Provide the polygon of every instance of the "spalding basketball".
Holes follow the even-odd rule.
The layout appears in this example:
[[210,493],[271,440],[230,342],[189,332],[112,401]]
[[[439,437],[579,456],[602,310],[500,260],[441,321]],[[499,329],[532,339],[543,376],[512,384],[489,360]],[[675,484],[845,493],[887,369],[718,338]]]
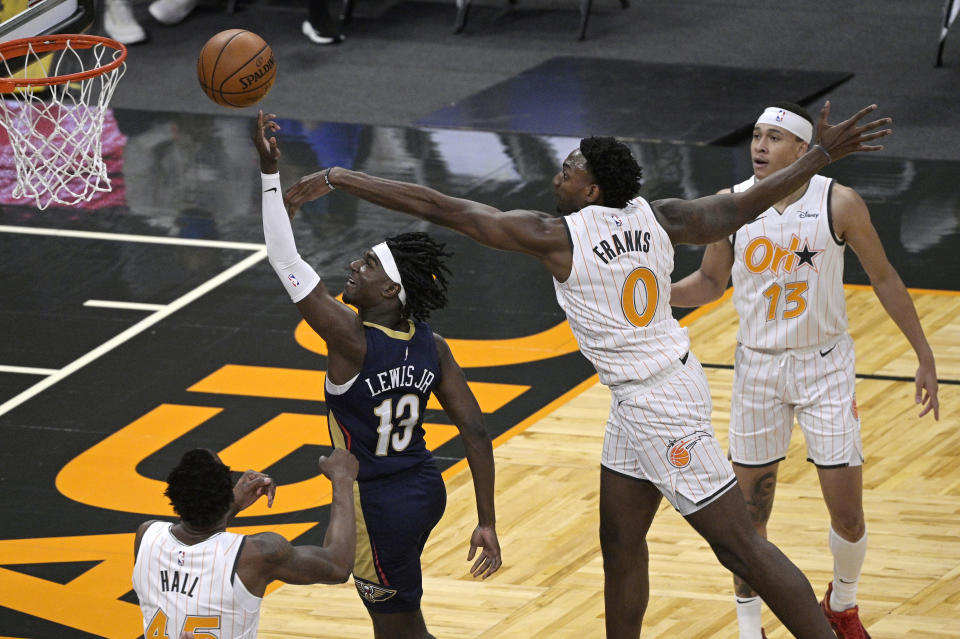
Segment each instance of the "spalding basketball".
[[198,81],[207,96],[219,105],[237,108],[247,107],[260,101],[269,91],[276,77],[277,65],[271,48],[259,35],[243,29],[231,29],[220,32],[209,39],[200,52],[197,65]]

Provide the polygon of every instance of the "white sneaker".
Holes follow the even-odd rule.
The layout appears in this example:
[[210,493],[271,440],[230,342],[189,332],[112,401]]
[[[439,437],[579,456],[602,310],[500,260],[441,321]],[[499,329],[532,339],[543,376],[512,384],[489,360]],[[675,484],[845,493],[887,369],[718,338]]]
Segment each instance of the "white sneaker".
[[323,45],[330,45],[342,42],[345,38],[345,36],[338,34],[334,36],[326,36],[317,31],[312,25],[309,20],[304,20],[302,24],[302,33],[309,39],[316,44]]
[[197,4],[197,0],[155,0],[149,6],[148,10],[152,17],[162,24],[171,25],[177,24],[187,17],[194,9]]
[[134,16],[129,0],[105,0],[104,29],[108,36],[124,44],[134,44],[146,40],[147,36],[145,32]]

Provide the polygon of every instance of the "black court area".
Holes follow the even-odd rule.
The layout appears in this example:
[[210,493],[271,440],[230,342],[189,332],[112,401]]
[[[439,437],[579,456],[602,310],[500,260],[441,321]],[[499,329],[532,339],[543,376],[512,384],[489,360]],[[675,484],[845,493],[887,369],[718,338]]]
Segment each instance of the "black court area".
[[[160,493],[165,474],[185,450],[199,445],[217,450],[232,467],[265,469],[282,485],[273,510],[255,506],[235,522],[249,532],[268,526],[302,542],[322,541],[330,492],[316,476],[315,458],[329,449],[322,390],[325,349],[306,329],[267,262],[262,237],[257,157],[250,141],[251,117],[114,110],[108,120],[104,146],[115,189],[81,208],[37,210],[10,197],[12,167],[6,163],[0,193],[0,391],[0,637],[133,639],[143,630],[130,583],[133,530],[145,519],[171,515]],[[595,374],[568,337],[549,276],[533,259],[486,249],[448,232],[338,193],[306,206],[294,223],[299,250],[335,292],[341,290],[349,261],[389,234],[428,229],[453,250],[450,306],[432,319],[435,330],[448,338],[478,398],[494,438],[531,419]],[[281,179],[287,187],[302,175],[332,163],[385,177],[413,181],[502,208],[555,209],[551,179],[577,138],[439,128],[402,128],[281,120]],[[831,168],[832,174],[864,195],[891,260],[909,287],[956,290],[960,165],[878,157],[851,158]],[[643,195],[649,199],[706,195],[743,179],[751,169],[743,148],[635,142],[630,144],[645,170]],[[429,444],[446,469],[461,461],[464,451],[445,414],[433,407],[427,416]],[[675,278],[699,265],[700,248],[678,247]],[[848,250],[847,282],[866,283],[862,269]]]

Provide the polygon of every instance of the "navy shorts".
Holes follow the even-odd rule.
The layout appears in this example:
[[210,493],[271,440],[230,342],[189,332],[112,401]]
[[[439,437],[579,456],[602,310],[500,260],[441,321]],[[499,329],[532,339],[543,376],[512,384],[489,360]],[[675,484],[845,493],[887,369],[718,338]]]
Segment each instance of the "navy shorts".
[[419,609],[423,590],[420,556],[430,533],[442,516],[446,503],[446,491],[440,471],[432,459],[424,463],[392,475],[356,483],[355,493],[357,526],[357,543],[354,579],[357,590],[370,612],[385,613],[412,611]]

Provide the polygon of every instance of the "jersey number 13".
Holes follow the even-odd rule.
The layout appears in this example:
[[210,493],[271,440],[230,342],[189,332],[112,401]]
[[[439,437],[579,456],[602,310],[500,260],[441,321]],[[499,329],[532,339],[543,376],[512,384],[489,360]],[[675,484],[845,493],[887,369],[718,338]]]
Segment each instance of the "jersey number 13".
[[[394,404],[393,398],[387,398],[374,409],[374,414],[379,417],[380,422],[377,428],[379,435],[375,452],[377,456],[386,456],[391,448],[397,452],[403,451],[411,442],[414,428],[418,423],[420,415],[420,401],[418,396],[414,394],[405,394]],[[398,420],[397,424],[398,430],[394,430],[394,420]]]

